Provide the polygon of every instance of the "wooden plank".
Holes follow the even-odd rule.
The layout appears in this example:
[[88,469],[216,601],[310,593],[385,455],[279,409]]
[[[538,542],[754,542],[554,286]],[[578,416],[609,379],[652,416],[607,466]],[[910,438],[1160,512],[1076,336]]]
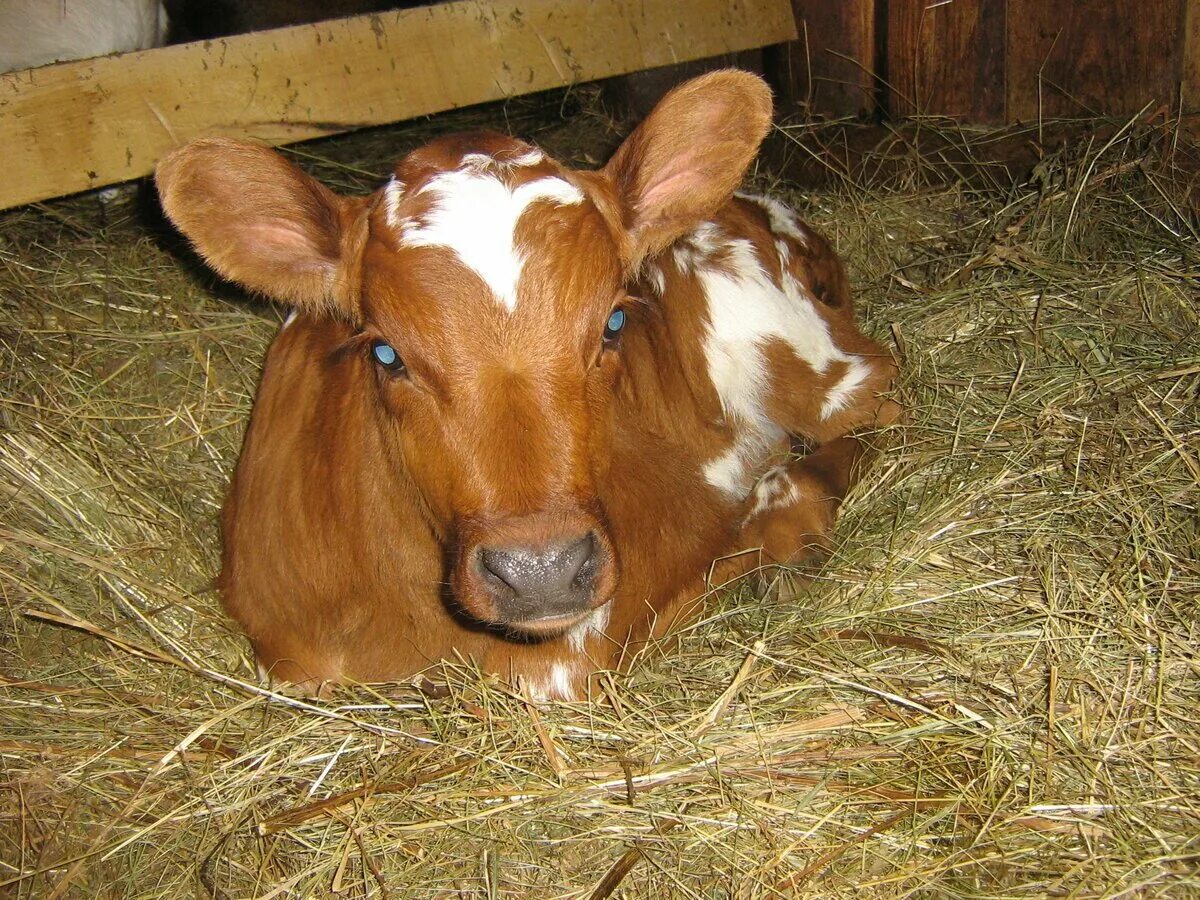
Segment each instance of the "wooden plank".
[[928,115],[952,116],[974,122],[1002,122],[1005,118],[1005,40],[1006,0],[959,0],[937,4],[922,0],[893,0],[888,4],[886,77],[889,85],[888,106],[893,116]]
[[1076,0],[1070,3],[1049,3],[1044,0],[1009,0],[1007,54],[1008,118],[1016,122],[1067,116],[1130,115],[1149,103],[1174,103],[1179,73],[1178,29],[1183,20],[1182,0],[1155,0],[1151,2],[1114,2],[1110,0]]
[[573,0],[464,0],[443,5],[350,18],[0,75],[0,146],[4,147],[5,171],[0,183],[0,208],[131,179],[149,173],[157,159],[177,143],[205,134],[238,135],[277,145],[676,62],[790,40],[795,36],[789,0]]
[[778,90],[777,106],[781,113],[801,112],[840,117],[873,112],[876,107],[876,26],[877,2],[882,5],[886,0],[791,0],[798,33],[798,40],[767,50],[766,65]]

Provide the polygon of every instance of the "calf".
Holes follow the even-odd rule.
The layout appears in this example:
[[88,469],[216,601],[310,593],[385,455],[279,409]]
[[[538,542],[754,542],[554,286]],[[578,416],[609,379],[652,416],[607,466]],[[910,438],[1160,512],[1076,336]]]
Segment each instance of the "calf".
[[[864,450],[852,432],[894,419],[897,407],[883,397],[895,374],[890,355],[857,330],[843,268],[829,244],[775,200],[733,194],[770,125],[771,95],[758,77],[724,70],[695,79],[670,93],[599,171],[569,170],[525,142],[491,132],[440,138],[406,156],[383,187],[368,197],[339,197],[268,149],[225,139],[198,140],[163,159],[156,176],[165,211],[218,272],[293,309],[268,353],[254,410],[224,512],[223,601],[251,638],[260,663],[272,676],[315,689],[325,682],[393,680],[456,656],[508,677],[520,676],[541,697],[579,697],[591,673],[618,664],[630,645],[656,636],[693,611],[710,575],[724,581],[766,562],[795,562],[823,545]],[[799,459],[788,456],[793,439],[817,448]]]

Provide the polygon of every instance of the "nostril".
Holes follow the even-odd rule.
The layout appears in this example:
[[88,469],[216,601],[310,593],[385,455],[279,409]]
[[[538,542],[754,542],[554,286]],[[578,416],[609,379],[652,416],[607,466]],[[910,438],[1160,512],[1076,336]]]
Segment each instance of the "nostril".
[[524,551],[512,551],[495,548],[481,548],[479,552],[479,564],[486,574],[518,594],[522,593],[521,584],[535,573],[531,554]]
[[561,570],[571,584],[577,587],[585,586],[594,576],[596,543],[594,534],[590,531],[582,538],[564,550]]

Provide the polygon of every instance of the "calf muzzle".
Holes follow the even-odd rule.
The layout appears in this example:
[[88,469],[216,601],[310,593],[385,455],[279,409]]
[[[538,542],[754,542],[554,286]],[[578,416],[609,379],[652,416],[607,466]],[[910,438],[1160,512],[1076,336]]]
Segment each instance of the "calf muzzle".
[[495,607],[500,620],[530,631],[551,630],[574,621],[591,610],[595,596],[596,580],[602,559],[595,534],[589,531],[584,535],[537,547],[525,546],[481,546],[476,553],[477,572]]
[[462,608],[476,619],[533,636],[550,636],[563,632],[611,599],[617,580],[617,563],[610,539],[596,517],[577,509],[560,509],[523,516],[476,519],[460,531],[460,548],[451,585]]

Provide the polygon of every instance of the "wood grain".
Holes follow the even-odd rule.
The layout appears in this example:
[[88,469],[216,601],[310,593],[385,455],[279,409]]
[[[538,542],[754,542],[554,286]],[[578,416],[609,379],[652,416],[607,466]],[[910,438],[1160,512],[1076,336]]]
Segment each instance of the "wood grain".
[[891,0],[887,9],[886,68],[888,107],[893,116],[928,115],[949,116],[975,122],[1001,122],[1005,120],[1005,18],[1011,15],[1006,0],[956,0],[936,4],[925,0]]
[[667,91],[686,80],[716,69],[734,67],[764,75],[763,49],[752,49],[661,67],[638,71],[610,80],[604,85],[605,105],[619,118],[635,121],[645,117]]
[[1184,0],[1182,33],[1180,45],[1181,63],[1181,99],[1180,108],[1185,113],[1200,113],[1200,0]]
[[777,104],[780,112],[811,112],[837,117],[874,112],[876,107],[876,8],[886,0],[791,0],[799,36],[796,40],[767,51],[766,66],[776,82],[779,96]]
[[572,0],[464,0],[430,7],[348,18],[0,75],[0,146],[4,147],[5,171],[0,183],[1,208],[144,176],[172,146],[205,134],[223,134],[281,144],[657,66],[790,40],[795,36],[789,0]]
[[1038,0],[1009,0],[1007,68],[1008,119],[1017,122],[1065,116],[1129,115],[1150,103],[1163,104],[1175,102],[1180,68],[1181,43],[1180,32],[1184,17],[1184,0],[1154,0],[1150,2],[1115,2],[1111,0],[1077,0],[1067,3]]

